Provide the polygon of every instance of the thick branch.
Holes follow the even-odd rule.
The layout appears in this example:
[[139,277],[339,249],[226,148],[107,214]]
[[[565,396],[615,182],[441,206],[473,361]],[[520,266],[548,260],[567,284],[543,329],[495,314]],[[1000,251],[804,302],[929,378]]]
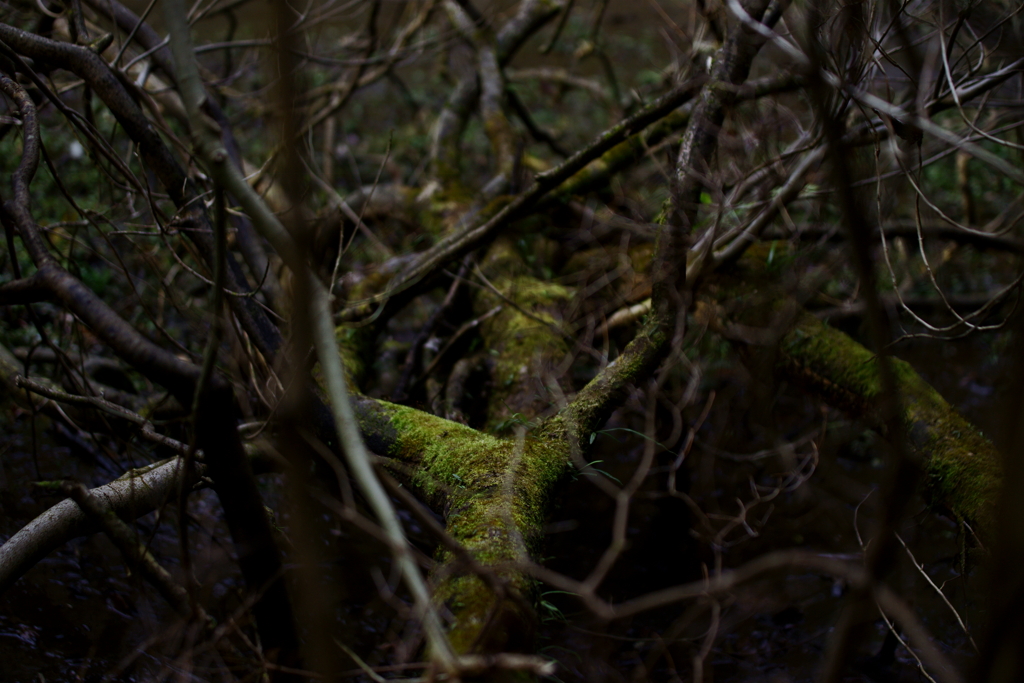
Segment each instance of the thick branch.
[[[753,348],[762,347],[775,348],[775,370],[787,379],[815,393],[834,406],[871,419],[881,428],[883,416],[877,414],[883,393],[876,356],[841,331],[833,329],[766,284],[757,296],[748,293],[760,267],[749,270],[757,255],[751,253],[740,263],[745,269],[718,277],[708,286],[713,299],[704,300],[698,307],[698,316],[715,326],[725,337]],[[999,457],[992,443],[958,413],[904,361],[892,357],[892,373],[903,404],[900,416],[911,452],[926,474],[927,491],[931,504],[967,524],[987,546],[994,540],[996,529],[995,505],[1002,474]]]
[[[92,534],[102,530],[99,521],[83,512],[73,500],[67,499],[48,510],[14,534],[0,548],[0,595],[20,577],[49,554],[74,538]],[[137,518],[159,508],[174,497],[181,483],[182,470],[180,457],[147,468],[129,471],[119,479],[90,491],[90,496],[107,510],[126,520]]]
[[[532,592],[529,578],[515,567],[537,550],[552,489],[571,468],[570,450],[559,432],[527,435],[520,441],[495,437],[422,411],[360,396],[354,402],[361,430],[370,448],[399,462],[406,479],[436,509],[447,509],[446,529],[449,535],[471,552],[480,564],[494,568],[510,589],[525,596]],[[456,556],[446,553],[436,575],[436,599],[443,601],[456,618],[449,635],[457,654],[529,648],[536,616],[523,609],[522,603],[494,593],[486,581],[462,568]]]
[[[733,28],[727,40],[715,55],[710,82],[702,91],[681,144],[672,181],[671,206],[671,219],[659,236],[652,274],[653,299],[656,315],[667,320],[676,317],[673,311],[681,302],[680,297],[685,290],[687,275],[685,266],[693,230],[696,226],[700,194],[711,171],[711,162],[727,107],[735,101],[735,87],[746,80],[755,57],[765,42],[765,37],[740,21]],[[759,20],[769,6],[769,0],[750,0],[748,12]]]
[[115,513],[106,503],[93,495],[81,483],[65,484],[65,490],[80,509],[86,513],[93,521],[98,522],[103,530],[119,549],[129,567],[140,570],[144,577],[152,584],[181,616],[191,616],[192,610],[188,593],[156,560],[134,530]]

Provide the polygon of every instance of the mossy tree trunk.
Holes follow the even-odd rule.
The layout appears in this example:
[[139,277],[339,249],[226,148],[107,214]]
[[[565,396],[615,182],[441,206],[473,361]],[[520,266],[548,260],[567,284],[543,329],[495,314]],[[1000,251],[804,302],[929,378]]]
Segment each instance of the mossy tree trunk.
[[[766,249],[752,249],[738,264],[712,279],[697,310],[704,322],[745,349],[744,356],[764,368],[765,354],[777,375],[813,393],[831,405],[868,420],[885,435],[881,418],[876,412],[883,395],[876,356],[855,340],[809,313],[766,272]],[[909,451],[925,475],[927,496],[934,508],[967,525],[985,546],[995,539],[997,524],[995,509],[1001,478],[1000,458],[995,446],[959,413],[905,361],[893,357],[892,366]]]
[[[523,149],[509,117],[504,65],[531,34],[569,4],[556,0],[525,0],[501,28],[478,21],[469,3],[445,1],[452,28],[476,51],[476,66],[460,76],[437,123],[424,188],[393,186],[359,190],[345,209],[333,205],[313,246],[287,266],[333,276],[344,223],[398,214],[420,230],[400,246],[410,251],[432,242],[425,252],[395,256],[361,274],[351,273],[336,332],[348,384],[356,391],[364,385],[390,322],[417,297],[436,288],[446,267],[457,262],[473,279],[464,313],[475,319],[489,391],[474,424],[363,395],[353,397],[362,437],[373,453],[445,519],[445,533],[465,554],[442,545],[432,576],[436,604],[450,617],[448,635],[457,655],[534,650],[534,583],[523,566],[536,557],[555,487],[584,459],[594,436],[631,388],[651,378],[669,353],[682,354],[687,315],[694,311],[719,333],[749,349],[768,349],[774,370],[832,404],[873,420],[882,391],[874,357],[860,344],[808,314],[781,290],[756,251],[731,271],[687,273],[687,264],[716,263],[712,231],[700,262],[693,258],[692,243],[711,215],[704,196],[718,191],[719,136],[737,102],[796,87],[807,79],[800,75],[747,82],[753,61],[787,2],[752,0],[743,3],[751,21],[735,21],[710,62],[556,168],[540,172],[523,192]],[[655,231],[657,239],[628,253],[635,263],[650,262],[650,276],[617,284],[629,304],[651,297],[629,343],[580,390],[564,375],[580,345],[565,319],[580,292],[535,268],[518,244],[524,234],[536,252],[544,251],[550,214],[596,188],[678,130],[683,133],[671,176],[672,191]],[[36,274],[0,285],[0,304],[15,305],[60,301],[146,379],[171,391],[183,406],[192,405],[195,386],[210,382],[196,402],[196,440],[216,460],[210,465],[255,593],[275,578],[274,598],[290,621],[289,603],[279,586],[277,552],[235,429],[234,386],[217,373],[199,382],[201,367],[156,345],[112,310],[98,314],[102,301],[69,275],[58,271],[29,209],[27,179],[18,184],[8,231],[38,251]],[[904,362],[893,362],[910,449],[927,475],[929,499],[988,542],[996,529],[994,502],[1001,474],[993,447]],[[87,49],[0,25],[5,42],[21,55],[71,70],[111,109],[190,227],[188,235],[208,258],[210,223],[197,185],[104,59]],[[263,364],[276,370],[285,365],[281,329],[261,307],[234,258],[228,258],[229,307]],[[461,138],[474,108],[480,112],[490,145],[491,179],[470,187],[461,170]],[[313,430],[328,448],[341,451],[323,392],[310,398]],[[0,385],[21,398],[18,362],[0,349]],[[294,649],[293,636],[267,613],[261,619],[266,643]],[[802,188],[804,167],[774,199],[789,203]],[[303,416],[292,416],[280,440],[298,440]],[[266,258],[254,252],[249,265],[256,282]],[[29,102],[22,86],[10,79],[8,92]],[[290,379],[306,382],[303,356]],[[758,237],[752,233],[733,243],[739,252]],[[282,417],[268,400],[268,425]],[[260,550],[257,561],[247,561],[244,549]],[[319,356],[331,370],[335,355]],[[220,351],[213,345],[209,370]]]

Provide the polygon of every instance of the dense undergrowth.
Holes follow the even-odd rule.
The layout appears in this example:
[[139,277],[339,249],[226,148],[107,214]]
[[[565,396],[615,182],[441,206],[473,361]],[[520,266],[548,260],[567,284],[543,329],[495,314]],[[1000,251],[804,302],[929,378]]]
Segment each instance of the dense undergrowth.
[[[88,1],[0,4],[0,178],[6,240],[0,251],[0,504],[0,658],[4,679],[163,680],[550,678],[557,681],[938,680],[1012,680],[989,668],[1017,635],[987,603],[991,583],[1020,590],[1006,574],[1015,522],[996,508],[1004,472],[992,443],[1017,392],[1014,325],[1021,241],[1018,9],[997,2],[954,13],[943,3],[790,6],[778,2],[710,3],[436,2],[203,2],[190,9],[191,36],[175,32],[165,7]],[[158,505],[110,493],[121,473],[157,463],[147,484],[168,492]],[[83,482],[117,516],[92,513],[70,481]],[[326,349],[340,355],[350,397],[339,392]],[[329,315],[334,339],[318,337],[317,315]],[[196,64],[206,102],[189,101]],[[228,165],[252,188],[229,183]]]

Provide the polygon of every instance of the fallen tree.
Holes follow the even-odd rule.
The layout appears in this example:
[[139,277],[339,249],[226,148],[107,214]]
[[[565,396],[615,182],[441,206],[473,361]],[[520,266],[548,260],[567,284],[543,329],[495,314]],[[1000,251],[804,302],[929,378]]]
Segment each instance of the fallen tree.
[[[84,420],[104,410],[180,456],[77,496],[95,507],[92,517],[66,499],[0,546],[0,588],[8,588],[34,563],[72,537],[100,530],[103,509],[129,520],[171,502],[185,519],[189,492],[200,474],[218,494],[254,609],[259,667],[285,678],[307,667],[333,677],[344,660],[366,668],[358,652],[331,644],[332,617],[312,594],[334,550],[322,548],[316,517],[326,515],[357,527],[386,546],[411,604],[408,609],[433,671],[451,677],[549,671],[536,652],[538,580],[574,593],[600,619],[615,619],[671,603],[669,595],[616,604],[602,597],[606,580],[627,549],[629,511],[664,453],[674,454],[670,494],[704,417],[687,425],[698,370],[690,358],[689,314],[730,341],[769,350],[774,368],[833,406],[865,416],[895,443],[895,460],[923,471],[932,505],[968,526],[987,546],[999,533],[993,506],[1001,474],[995,449],[905,363],[880,356],[801,310],[759,249],[742,256],[773,223],[812,219],[802,206],[825,186],[854,206],[857,180],[831,181],[824,170],[867,145],[888,146],[890,165],[915,182],[906,160],[924,130],[941,147],[1018,178],[1003,158],[967,139],[956,138],[931,118],[999,89],[1016,72],[1012,63],[935,87],[916,112],[874,96],[872,77],[836,57],[845,49],[862,61],[864,45],[815,43],[805,52],[777,32],[787,4],[757,0],[705,20],[720,39],[705,64],[698,56],[647,99],[613,95],[620,111],[612,125],[561,162],[526,152],[526,133],[546,139],[505,79],[504,68],[536,33],[572,4],[525,0],[507,20],[487,19],[466,2],[427,3],[398,17],[386,49],[378,32],[378,4],[371,4],[346,73],[328,87],[302,91],[294,76],[312,63],[297,37],[328,15],[325,7],[301,17],[278,2],[273,48],[277,145],[257,166],[236,136],[223,91],[198,66],[184,7],[169,2],[170,58],[152,27],[115,2],[101,2],[33,31],[0,24],[2,86],[22,139],[2,214],[12,278],[0,286],[0,305],[27,306],[47,358],[1,356],[4,387],[28,409],[70,421],[60,405],[74,405]],[[436,123],[421,186],[355,182],[349,198],[340,196],[334,176],[337,113],[361,89],[389,76],[412,39],[434,20],[442,23],[476,62],[458,76]],[[642,395],[645,405],[642,452],[627,483],[602,482],[616,509],[610,544],[585,580],[561,578],[542,568],[544,524],[566,479],[595,470],[589,455],[614,412]],[[63,228],[39,221],[33,185],[41,159],[67,202],[114,261],[129,253],[158,276],[151,292],[123,265],[131,305],[103,296],[53,238]],[[117,219],[80,207],[45,154],[40,111],[48,108],[83,137],[120,198]],[[668,198],[649,221],[602,215],[578,200],[600,191],[666,141],[674,143]],[[289,484],[294,535],[288,557],[304,578],[285,586],[285,565],[243,442],[252,431],[267,432]],[[796,91],[816,102],[761,162],[742,158],[734,132],[747,123],[743,109]],[[828,565],[800,556],[767,567],[813,566],[849,580],[861,596],[882,595],[934,667],[937,659],[909,609],[879,587],[885,571]],[[54,304],[126,366],[124,395],[106,392],[85,366],[86,346],[54,335]],[[87,108],[100,101],[120,131],[112,144],[61,99],[48,79],[73,73]],[[412,509],[439,545],[432,565],[416,554],[395,504]],[[197,625],[211,610],[158,565],[151,571]],[[486,162],[468,171],[463,151],[473,111],[481,117]],[[152,64],[139,76],[118,62],[134,40]],[[854,273],[874,322],[877,281],[864,269]],[[385,343],[404,344],[400,372],[379,367]],[[911,41],[898,12],[899,32],[870,26],[875,43]],[[128,234],[168,245],[170,266],[129,240]],[[944,333],[977,328],[989,307],[956,320]],[[172,284],[180,272],[195,280],[198,294],[183,296]],[[766,50],[780,73],[750,78]],[[312,149],[295,143],[317,137],[327,166],[317,171]],[[43,383],[31,369],[42,361],[54,367],[52,381]],[[324,627],[300,638],[293,615]],[[671,407],[671,429],[657,420],[659,400]],[[570,215],[587,221],[583,230],[559,229]],[[926,280],[941,291],[922,245]],[[716,581],[728,583],[716,541]],[[191,146],[182,141],[166,117],[189,130]],[[318,218],[310,211],[317,191],[325,198]],[[443,516],[443,525],[417,507],[422,502]],[[183,423],[173,439],[157,425]],[[585,243],[604,254],[572,255]],[[101,25],[118,34],[116,40],[95,35]],[[424,317],[422,300],[432,300],[438,310]],[[146,85],[152,67],[166,80]],[[703,666],[714,636],[693,666]]]

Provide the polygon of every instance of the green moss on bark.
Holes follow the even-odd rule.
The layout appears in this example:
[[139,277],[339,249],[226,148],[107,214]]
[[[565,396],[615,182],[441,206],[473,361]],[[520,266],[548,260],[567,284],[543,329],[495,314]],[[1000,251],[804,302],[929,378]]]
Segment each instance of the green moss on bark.
[[[705,300],[698,308],[697,316],[706,316],[728,338],[753,344],[777,344],[775,370],[789,380],[821,396],[826,402],[849,412],[877,419],[876,409],[883,395],[877,357],[850,337],[818,320],[770,283],[769,244],[750,249],[733,271],[719,274],[707,289],[715,301]],[[891,357],[891,365],[899,395],[909,447],[924,471],[930,504],[969,525],[986,544],[993,539],[996,527],[995,508],[1002,475],[999,455],[993,444],[948,404],[937,391],[921,378],[908,362]]]
[[481,333],[492,360],[492,385],[488,408],[488,428],[493,430],[501,426],[511,426],[512,418],[522,421],[532,420],[551,405],[544,397],[543,379],[555,362],[559,361],[570,351],[565,338],[560,331],[560,311],[571,299],[573,291],[565,286],[539,280],[528,274],[524,261],[510,240],[500,238],[489,250],[483,266],[498,294],[488,289],[479,290],[475,296],[474,309],[480,316],[501,305],[501,310],[483,323]]
[[[533,554],[540,539],[548,498],[557,481],[568,471],[570,459],[564,441],[526,437],[520,441],[492,436],[419,410],[376,400],[368,410],[365,398],[360,417],[364,430],[386,435],[386,455],[414,468],[411,484],[420,491],[428,502],[445,510],[447,532],[485,565],[497,569],[512,589],[528,596],[532,591],[531,579],[509,566]],[[496,597],[483,581],[459,568],[449,553],[442,553],[435,576],[436,596],[455,616],[450,636],[457,652],[469,652],[472,648],[490,652],[496,646],[517,648],[520,637],[531,630],[534,616],[524,613],[518,602],[506,600],[497,606]]]
[[[931,499],[959,520],[967,522],[984,540],[992,540],[995,527],[995,506],[1001,474],[998,455],[992,443],[960,415],[904,361],[894,357],[891,362],[903,408],[903,417],[910,447],[922,460]],[[820,386],[850,408],[858,407],[860,412],[869,412],[882,396],[877,358],[872,353],[843,333],[828,326],[810,314],[802,313],[792,331],[783,337],[780,344],[781,366],[803,383]]]

